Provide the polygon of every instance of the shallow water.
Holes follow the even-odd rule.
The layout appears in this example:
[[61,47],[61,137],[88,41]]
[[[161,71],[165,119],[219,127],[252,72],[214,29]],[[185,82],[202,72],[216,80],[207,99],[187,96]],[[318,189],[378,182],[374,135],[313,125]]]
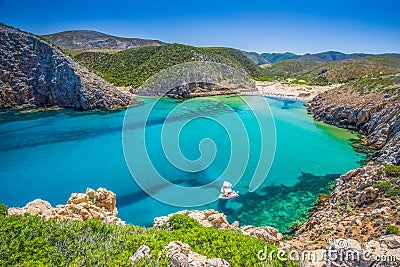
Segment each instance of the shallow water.
[[[213,139],[217,150],[214,160],[205,170],[197,172],[184,172],[169,163],[162,149],[160,135],[162,129],[167,123],[171,128],[193,115],[211,114],[220,119],[230,115],[226,105],[241,118],[249,137],[250,154],[243,176],[235,188],[241,193],[239,198],[228,200],[218,200],[195,209],[214,208],[228,215],[229,221],[238,220],[241,224],[270,225],[287,232],[287,227],[295,221],[306,219],[308,209],[314,204],[319,194],[327,192],[327,185],[341,174],[360,165],[365,158],[363,154],[356,153],[349,144],[349,139],[357,137],[351,132],[320,123],[315,123],[300,101],[268,99],[276,127],[276,153],[270,172],[260,187],[253,193],[248,192],[248,187],[264,145],[260,144],[259,131],[253,114],[240,97],[219,96],[210,98],[198,98],[180,103],[172,99],[162,99],[153,110],[146,127],[146,147],[152,162],[159,173],[172,182],[184,186],[201,186],[217,179],[230,163],[240,166],[240,162],[229,162],[231,145],[227,130],[215,121],[204,118],[198,118],[187,123],[180,133],[179,140],[180,149],[186,158],[193,160],[200,158],[199,143],[205,138]],[[154,217],[168,214],[183,209],[161,203],[150,197],[139,188],[132,177],[125,162],[122,145],[122,128],[125,112],[77,112],[68,110],[22,114],[14,110],[0,113],[0,201],[10,206],[22,206],[36,198],[47,199],[53,206],[65,203],[72,192],[84,192],[86,188],[106,187],[117,194],[117,205],[120,217],[130,223],[145,226],[151,225]],[[144,111],[147,105],[152,105],[156,99],[143,98],[144,105],[131,108],[127,130],[131,135],[143,130],[140,125],[145,120]],[[175,108],[177,113],[166,121],[167,114]],[[219,187],[210,193],[219,194]]]

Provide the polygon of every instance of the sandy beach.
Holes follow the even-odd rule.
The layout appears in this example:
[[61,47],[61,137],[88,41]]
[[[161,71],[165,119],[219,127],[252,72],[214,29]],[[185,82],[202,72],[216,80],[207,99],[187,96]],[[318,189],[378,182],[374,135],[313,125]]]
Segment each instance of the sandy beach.
[[316,86],[296,84],[290,84],[278,82],[265,82],[255,81],[257,88],[263,96],[268,96],[277,97],[288,98],[306,101],[310,100],[319,94],[329,90],[337,88],[341,86],[341,84],[337,84],[325,86]]

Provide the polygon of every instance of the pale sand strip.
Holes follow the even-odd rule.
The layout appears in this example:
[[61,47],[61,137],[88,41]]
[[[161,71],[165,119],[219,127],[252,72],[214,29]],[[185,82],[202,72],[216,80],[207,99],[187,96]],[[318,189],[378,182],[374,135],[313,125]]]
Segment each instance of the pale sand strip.
[[255,81],[257,88],[262,95],[266,96],[296,99],[305,101],[309,101],[317,95],[326,91],[340,87],[343,84],[337,84],[325,86],[316,86],[306,85],[292,84],[277,82],[265,82]]

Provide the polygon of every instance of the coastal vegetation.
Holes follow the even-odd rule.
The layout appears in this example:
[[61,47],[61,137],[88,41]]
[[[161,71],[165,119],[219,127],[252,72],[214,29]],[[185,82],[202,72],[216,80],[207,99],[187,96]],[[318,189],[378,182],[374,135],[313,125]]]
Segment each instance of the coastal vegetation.
[[130,86],[136,89],[145,82],[148,78],[162,70],[184,62],[207,61],[222,63],[239,70],[255,80],[264,81],[282,81],[297,84],[320,85],[327,85],[341,83],[345,91],[355,91],[363,94],[377,91],[392,94],[397,93],[400,87],[400,55],[390,55],[368,56],[328,62],[296,59],[280,61],[274,64],[265,64],[260,66],[251,60],[241,51],[232,48],[216,47],[196,47],[179,44],[168,44],[161,46],[151,46],[128,49],[115,53],[92,51],[71,54],[75,60],[108,81],[118,86]]
[[[180,215],[171,216],[170,222],[174,229],[167,230],[158,230],[154,228],[143,228],[131,225],[119,226],[102,222],[97,220],[77,221],[59,221],[52,219],[47,221],[36,215],[32,216],[27,213],[23,215],[0,216],[0,266],[67,266],[130,266],[129,259],[138,248],[145,243],[151,250],[151,255],[159,255],[150,259],[144,259],[139,266],[170,266],[169,259],[166,255],[166,247],[169,242],[177,240],[189,244],[192,250],[208,257],[217,257],[226,259],[233,266],[261,266],[262,262],[257,258],[257,252],[267,247],[268,252],[278,248],[273,245],[267,245],[261,240],[250,236],[244,235],[238,231],[202,227],[197,221],[186,216]],[[274,266],[296,266],[295,263],[278,260],[275,252],[273,260],[268,263]]]
[[212,47],[202,48],[179,44],[169,44],[164,46],[154,47],[145,47],[129,49],[115,53],[89,52],[80,53],[74,56],[74,59],[94,72],[106,80],[118,86],[130,86],[137,88],[150,77],[162,70],[181,63],[199,61],[211,61],[225,64],[241,71],[245,73],[254,79],[261,79],[263,76],[262,69],[245,56],[241,51],[232,48]]
[[352,81],[351,87],[358,85],[358,81],[368,78],[365,83],[359,87],[363,87],[368,85],[380,77],[385,77],[385,75],[392,75],[400,72],[400,55],[383,55],[381,56],[372,56],[346,60],[342,60],[326,63],[320,61],[304,60],[288,60],[279,62],[264,69],[264,75],[269,78],[282,79],[292,78],[297,80],[301,79],[306,80],[309,84],[322,85],[326,85],[336,83],[344,83]]

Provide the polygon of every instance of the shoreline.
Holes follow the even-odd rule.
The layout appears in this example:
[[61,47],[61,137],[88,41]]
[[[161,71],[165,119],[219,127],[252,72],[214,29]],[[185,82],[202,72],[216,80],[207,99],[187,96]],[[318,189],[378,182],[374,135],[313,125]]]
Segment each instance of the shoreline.
[[339,88],[343,84],[336,84],[325,86],[294,84],[290,84],[279,82],[255,81],[256,86],[261,95],[266,96],[291,99],[299,100],[307,102],[311,100],[318,95],[333,89]]

